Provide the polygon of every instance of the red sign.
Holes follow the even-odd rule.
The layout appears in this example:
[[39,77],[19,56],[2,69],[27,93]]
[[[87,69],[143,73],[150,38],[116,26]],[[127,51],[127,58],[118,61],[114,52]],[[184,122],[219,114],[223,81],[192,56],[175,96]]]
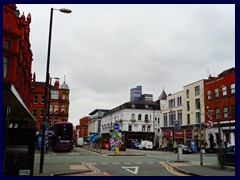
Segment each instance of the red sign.
[[163,136],[167,137],[171,136],[171,132],[169,131],[165,131],[167,132],[162,132]]
[[176,130],[178,131],[174,131],[174,137],[177,138],[183,138],[183,130]]

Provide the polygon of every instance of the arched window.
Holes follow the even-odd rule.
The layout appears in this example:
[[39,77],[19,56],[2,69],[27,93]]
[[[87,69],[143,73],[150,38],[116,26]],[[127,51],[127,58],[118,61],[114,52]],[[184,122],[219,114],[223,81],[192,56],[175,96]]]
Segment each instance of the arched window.
[[146,113],[145,117],[145,121],[148,121],[148,115]]
[[142,118],[141,114],[138,115],[138,120],[141,120]]

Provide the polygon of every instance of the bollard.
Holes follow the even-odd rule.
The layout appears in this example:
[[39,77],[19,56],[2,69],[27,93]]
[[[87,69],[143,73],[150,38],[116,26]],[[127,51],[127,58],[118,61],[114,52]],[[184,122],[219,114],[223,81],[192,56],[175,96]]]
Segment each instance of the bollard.
[[117,146],[115,149],[115,154],[118,154],[119,152],[119,148]]

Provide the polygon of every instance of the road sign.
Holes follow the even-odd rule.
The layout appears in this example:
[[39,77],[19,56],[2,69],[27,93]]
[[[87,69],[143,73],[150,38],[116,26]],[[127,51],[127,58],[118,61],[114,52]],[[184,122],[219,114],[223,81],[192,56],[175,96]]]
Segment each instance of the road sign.
[[119,124],[118,123],[114,123],[114,130],[119,130]]

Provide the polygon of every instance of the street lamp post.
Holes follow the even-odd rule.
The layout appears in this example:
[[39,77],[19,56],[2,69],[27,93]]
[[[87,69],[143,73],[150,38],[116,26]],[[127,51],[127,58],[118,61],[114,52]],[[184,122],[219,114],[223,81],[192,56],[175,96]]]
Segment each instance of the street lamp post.
[[48,104],[47,99],[46,99],[48,95],[49,85],[49,74],[50,58],[51,42],[52,28],[53,14],[53,10],[59,10],[60,12],[67,13],[71,13],[71,10],[67,9],[55,9],[51,8],[50,15],[49,35],[48,47],[47,62],[46,75],[45,90],[45,94],[44,111],[44,116],[42,126],[42,134],[41,149],[40,166],[39,172],[42,173],[43,173],[44,156],[45,144],[45,131],[47,119],[47,108]]
[[179,131],[181,128],[179,120],[175,120],[175,123],[174,130],[176,130],[176,132],[177,138],[176,136],[177,140],[177,161],[180,161],[179,148],[179,136],[178,135]]

